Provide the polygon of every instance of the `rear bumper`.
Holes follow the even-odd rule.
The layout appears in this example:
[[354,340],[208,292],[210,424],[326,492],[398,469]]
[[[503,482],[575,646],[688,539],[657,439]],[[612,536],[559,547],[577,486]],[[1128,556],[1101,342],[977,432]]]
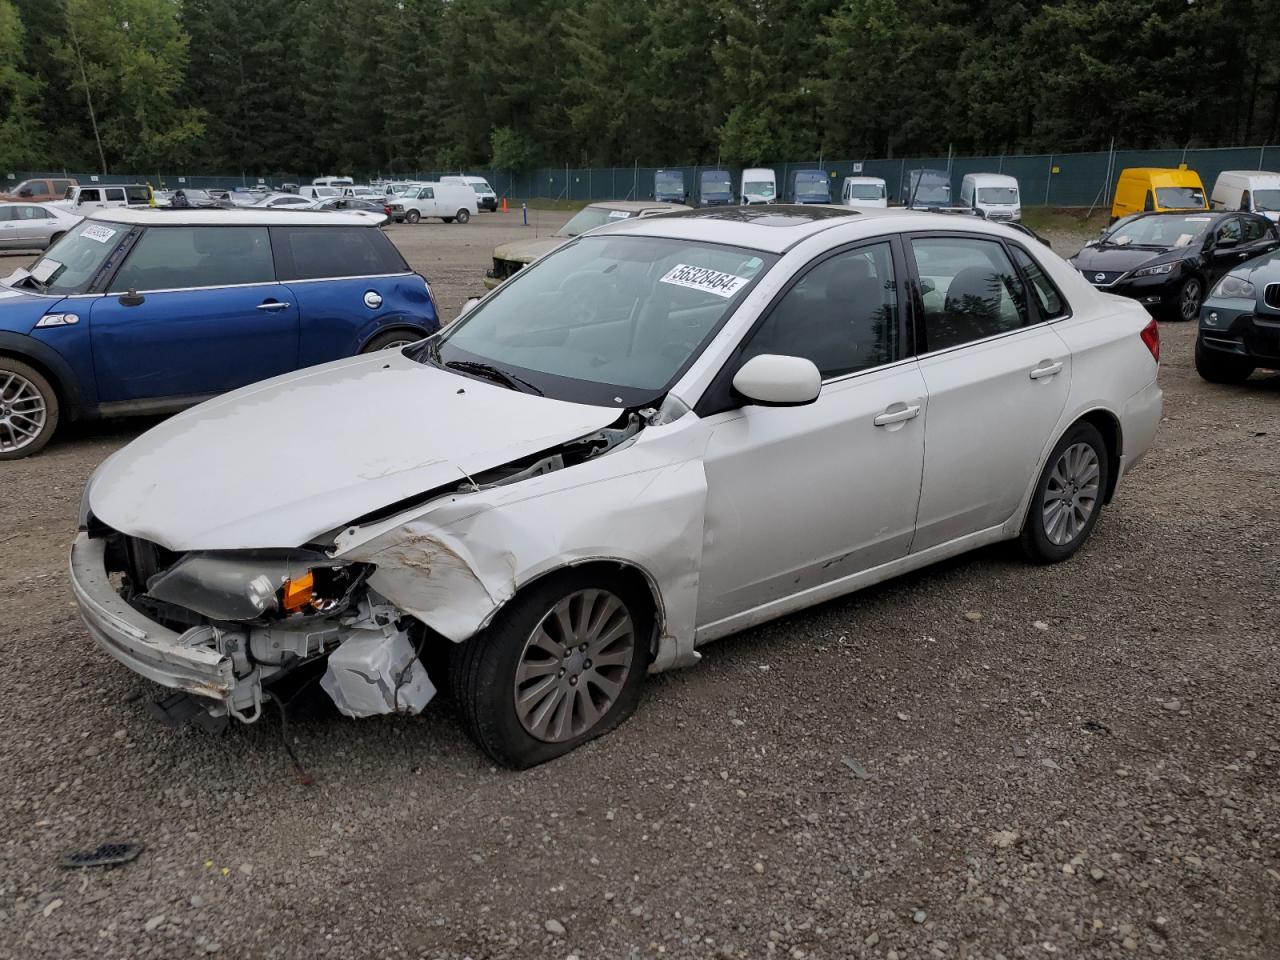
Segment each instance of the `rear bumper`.
[[161,685],[201,697],[226,703],[230,701],[236,681],[231,660],[212,649],[185,644],[187,634],[205,630],[201,628],[179,634],[149,619],[129,605],[113,588],[105,568],[105,543],[80,532],[73,543],[70,559],[70,578],[73,594],[83,621],[97,646],[131,670]]
[[1157,380],[1153,379],[1149,384],[1126,400],[1122,412],[1122,450],[1119,476],[1123,476],[1141,461],[1151,447],[1161,419],[1163,407],[1163,394]]

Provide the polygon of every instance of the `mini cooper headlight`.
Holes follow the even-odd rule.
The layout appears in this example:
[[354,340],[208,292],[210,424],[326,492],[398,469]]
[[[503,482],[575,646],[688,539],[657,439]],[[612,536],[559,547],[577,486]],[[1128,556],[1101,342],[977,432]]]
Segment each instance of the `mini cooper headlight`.
[[1212,291],[1211,296],[1225,298],[1242,298],[1253,299],[1256,295],[1256,288],[1252,282],[1242,277],[1229,274],[1222,278]]
[[1136,278],[1163,275],[1171,273],[1177,267],[1177,263],[1170,262],[1143,268],[1136,270],[1133,275]]

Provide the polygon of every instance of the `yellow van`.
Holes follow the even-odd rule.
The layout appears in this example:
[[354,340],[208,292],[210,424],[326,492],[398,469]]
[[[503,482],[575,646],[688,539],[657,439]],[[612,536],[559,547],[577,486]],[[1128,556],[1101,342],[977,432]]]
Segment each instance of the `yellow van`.
[[1206,193],[1198,174],[1191,170],[1159,168],[1127,168],[1121,171],[1116,187],[1111,214],[1113,220],[1139,212],[1160,211],[1209,210]]

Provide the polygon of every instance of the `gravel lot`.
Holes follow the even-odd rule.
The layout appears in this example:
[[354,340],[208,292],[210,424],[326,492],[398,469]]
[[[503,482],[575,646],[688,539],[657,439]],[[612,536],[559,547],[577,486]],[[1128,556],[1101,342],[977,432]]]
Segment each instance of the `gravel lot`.
[[[417,718],[350,721],[317,706],[290,723],[290,736],[316,783],[303,787],[289,765],[276,716],[218,737],[162,729],[143,708],[158,691],[92,648],[72,606],[63,567],[83,483],[96,464],[147,426],[137,421],[75,428],[32,460],[0,464],[0,766],[0,957],[569,958],[679,957],[964,958],[1164,956],[1231,960],[1280,957],[1280,728],[1276,582],[1280,577],[1280,376],[1256,376],[1241,388],[1210,387],[1193,373],[1191,327],[1163,327],[1166,418],[1150,457],[1128,478],[1085,549],[1064,566],[1033,569],[999,548],[983,551],[712,645],[698,668],[653,678],[637,716],[613,734],[555,763],[522,774],[494,770],[464,736],[443,699]],[[515,214],[390,229],[411,263],[431,279],[448,317],[475,291],[494,244],[526,233]],[[109,839],[146,844],[139,860],[118,869],[65,871],[54,860]],[[1082,236],[1053,235],[1056,250],[1073,252]],[[541,214],[546,233],[566,215]]]

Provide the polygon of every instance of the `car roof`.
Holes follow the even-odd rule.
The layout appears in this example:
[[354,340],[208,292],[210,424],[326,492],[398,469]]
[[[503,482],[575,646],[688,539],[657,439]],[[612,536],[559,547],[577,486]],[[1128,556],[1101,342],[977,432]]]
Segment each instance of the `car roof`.
[[707,208],[643,218],[623,220],[592,230],[590,236],[617,233],[726,244],[781,254],[809,237],[835,227],[865,227],[851,231],[858,236],[843,236],[842,242],[891,233],[937,230],[989,233],[1006,236],[1005,228],[978,217],[908,210],[904,208],[853,208],[826,204],[800,205],[781,204]]
[[117,208],[95,211],[88,219],[132,225],[152,226],[189,225],[246,226],[318,225],[331,226],[377,226],[382,220],[357,211],[348,212],[292,211],[288,208],[268,209],[250,207],[231,209],[193,209]]
[[1126,168],[1121,171],[1120,178],[1130,177],[1149,180],[1152,184],[1187,185],[1192,181],[1198,183],[1201,179],[1196,171],[1188,169],[1143,167],[1137,168]]

